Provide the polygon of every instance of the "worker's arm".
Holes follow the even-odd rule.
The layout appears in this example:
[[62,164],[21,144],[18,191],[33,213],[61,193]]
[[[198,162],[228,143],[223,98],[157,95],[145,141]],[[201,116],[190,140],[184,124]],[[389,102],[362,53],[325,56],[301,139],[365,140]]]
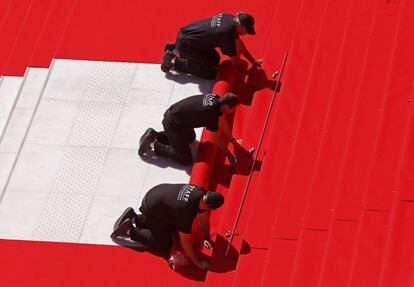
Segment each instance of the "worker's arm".
[[199,258],[194,249],[193,246],[191,239],[191,233],[187,233],[179,232],[180,242],[182,247],[184,251],[187,256],[195,265],[201,269],[206,270],[208,267],[208,262]]
[[230,162],[230,164],[234,167],[236,163],[236,160],[234,156],[227,148],[224,144],[222,140],[218,135],[217,132],[211,132],[212,134],[213,140],[220,150],[224,153],[225,153]]
[[205,245],[207,244],[208,249],[209,248],[213,248],[214,243],[213,242],[211,239],[210,234],[210,216],[211,212],[208,210],[203,213],[199,213],[198,217],[199,221],[200,228],[203,235],[203,237],[205,241]]
[[234,137],[233,136],[231,130],[225,117],[224,116],[219,119],[219,128],[230,143],[234,145],[235,148],[240,148],[241,140],[238,140]]
[[263,59],[260,59],[256,60],[249,51],[243,41],[240,38],[236,40],[236,43],[237,51],[243,55],[253,66],[261,67],[263,63]]
[[248,71],[244,65],[243,66],[243,61],[241,60],[239,55],[235,56],[229,56],[229,57],[231,61],[238,71],[244,74],[247,74],[248,72]]
[[218,127],[219,125],[219,130],[221,130],[225,138],[229,141],[231,141],[233,138],[229,125],[225,117],[226,116],[223,116],[219,118]]

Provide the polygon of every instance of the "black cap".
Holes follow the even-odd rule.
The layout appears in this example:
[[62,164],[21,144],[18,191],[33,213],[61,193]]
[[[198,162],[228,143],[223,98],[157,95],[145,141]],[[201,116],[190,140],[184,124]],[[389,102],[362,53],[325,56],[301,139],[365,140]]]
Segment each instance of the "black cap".
[[237,15],[240,22],[246,29],[249,35],[255,35],[254,23],[254,19],[252,15],[245,13],[241,12]]
[[205,202],[208,208],[215,209],[216,209],[222,206],[224,202],[224,198],[222,194],[217,192],[210,192],[206,194],[206,198]]

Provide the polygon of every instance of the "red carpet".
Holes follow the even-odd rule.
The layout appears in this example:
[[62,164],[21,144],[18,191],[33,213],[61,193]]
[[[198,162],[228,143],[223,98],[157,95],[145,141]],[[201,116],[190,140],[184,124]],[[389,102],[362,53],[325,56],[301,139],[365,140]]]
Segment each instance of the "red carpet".
[[202,172],[194,174],[203,184],[226,194],[226,205],[213,216],[213,233],[218,233],[217,248],[213,255],[211,272],[206,275],[193,268],[180,275],[169,270],[165,260],[150,254],[119,247],[1,240],[0,286],[83,286],[133,284],[136,277],[141,286],[346,286],[410,287],[414,281],[414,179],[414,135],[412,110],[414,67],[414,2],[407,0],[328,1],[280,0],[270,2],[234,1],[214,2],[196,3],[187,0],[171,3],[120,1],[39,1],[4,1],[0,1],[0,75],[22,75],[26,66],[48,66],[52,58],[84,59],[160,63],[164,42],[174,40],[178,28],[187,22],[223,11],[244,11],[252,13],[257,20],[256,37],[246,37],[246,43],[254,55],[265,58],[264,73],[235,81],[234,90],[243,100],[234,118],[234,134],[243,139],[244,148],[256,147],[274,85],[270,75],[279,68],[285,50],[289,50],[288,63],[258,158],[259,163],[255,169],[230,256],[223,255],[226,244],[225,233],[232,227],[251,164],[248,159],[241,159],[235,170],[231,170],[220,152],[209,158],[209,148],[204,153]]
[[142,286],[180,286],[202,286],[203,274],[196,270],[184,276],[170,270],[166,260],[146,252],[141,252],[126,248],[115,246],[38,242],[0,240],[2,255],[0,261],[0,275],[2,286],[107,286],[113,286],[121,284],[138,284]]
[[[200,144],[192,171],[192,175],[190,181],[190,183],[203,187],[205,189],[209,189],[210,177],[215,160],[218,148],[214,143],[212,135],[209,131],[205,130],[204,129],[200,140]],[[213,88],[212,93],[222,96],[227,93],[232,91],[237,72],[230,61],[225,61],[221,63],[217,77],[217,81]]]

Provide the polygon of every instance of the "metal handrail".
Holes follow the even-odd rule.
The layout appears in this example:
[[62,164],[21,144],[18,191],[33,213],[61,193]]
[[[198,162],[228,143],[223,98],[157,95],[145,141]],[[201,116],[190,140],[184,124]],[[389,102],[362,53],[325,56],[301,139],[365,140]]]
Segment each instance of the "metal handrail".
[[264,135],[273,106],[276,94],[278,93],[280,82],[285,65],[287,59],[288,51],[286,51],[283,59],[280,71],[278,74],[274,74],[277,78],[275,87],[273,93],[272,98],[261,134],[259,142],[256,150],[255,155],[248,178],[243,194],[242,198],[234,224],[231,232],[229,242],[225,254],[227,256],[235,234],[235,231],[237,227],[244,204],[244,203],[251,180],[251,177],[255,166]]

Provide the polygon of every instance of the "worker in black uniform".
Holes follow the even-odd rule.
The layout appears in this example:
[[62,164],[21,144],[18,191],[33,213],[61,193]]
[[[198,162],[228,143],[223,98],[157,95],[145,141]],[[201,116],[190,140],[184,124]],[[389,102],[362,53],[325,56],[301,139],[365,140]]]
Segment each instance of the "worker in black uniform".
[[147,129],[140,139],[140,145],[137,153],[141,156],[153,149],[156,155],[168,157],[181,164],[186,165],[192,163],[193,160],[190,147],[190,143],[194,141],[196,136],[193,128],[204,127],[212,133],[214,141],[218,146],[226,155],[233,167],[236,162],[234,155],[229,151],[217,133],[219,129],[223,132],[224,137],[236,147],[234,148],[239,148],[240,144],[232,135],[228,124],[225,119],[220,119],[220,116],[234,112],[235,109],[239,102],[237,96],[232,93],[226,93],[222,98],[214,94],[198,95],[189,97],[174,104],[164,113],[164,118],[162,122],[164,131],[158,132],[151,128]]
[[214,244],[210,236],[210,212],[220,207],[224,202],[224,197],[219,192],[207,192],[198,186],[189,184],[160,184],[149,190],[143,199],[140,209],[141,214],[136,214],[131,207],[127,208],[115,223],[113,232],[110,237],[115,241],[119,238],[127,238],[141,243],[150,248],[160,251],[167,257],[173,242],[173,236],[178,232],[180,243],[187,257],[197,266],[202,269],[208,269],[208,262],[201,259],[195,250],[191,239],[191,235],[193,222],[196,216],[198,216],[200,228],[205,240],[204,244],[212,248]]
[[177,36],[175,44],[167,43],[164,50],[164,54],[161,66],[161,70],[167,74],[172,67],[176,71],[195,75],[202,78],[215,78],[217,73],[217,68],[220,60],[220,56],[215,48],[218,46],[223,54],[229,56],[231,60],[240,71],[246,72],[239,55],[243,55],[254,67],[261,67],[263,60],[254,58],[245,45],[239,36],[247,34],[255,35],[254,22],[254,18],[250,15],[246,13],[239,13],[235,16],[227,13],[222,13],[212,17],[191,23],[181,28]]

